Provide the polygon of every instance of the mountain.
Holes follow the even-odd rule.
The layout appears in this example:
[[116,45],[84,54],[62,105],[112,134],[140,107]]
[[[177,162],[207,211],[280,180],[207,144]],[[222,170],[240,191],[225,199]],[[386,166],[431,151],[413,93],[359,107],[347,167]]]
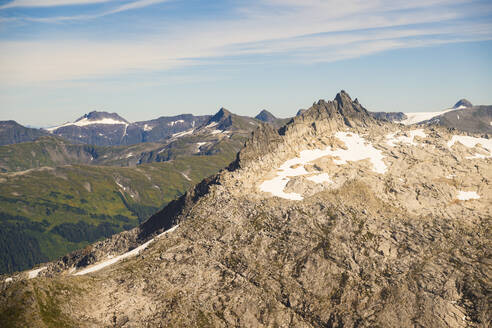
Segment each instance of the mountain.
[[[5,145],[29,141],[33,141],[42,136],[52,135],[56,137],[60,137],[72,143],[99,146],[127,146],[146,142],[155,143],[167,143],[175,136],[187,131],[195,130],[211,119],[213,115],[195,116],[191,114],[184,114],[173,116],[163,116],[156,119],[131,123],[116,113],[93,111],[72,122],[68,122],[62,125],[45,129],[27,128],[13,121],[0,121],[0,145]],[[246,116],[233,115],[236,125],[248,122],[255,126],[255,120]],[[270,123],[278,127],[286,123],[289,119],[280,119],[274,118]],[[235,125],[230,120],[229,124]]]
[[[0,209],[1,229],[13,238],[26,241],[23,250],[11,246],[5,247],[0,261],[0,273],[24,269],[59,256],[96,240],[133,227],[139,222],[147,218],[176,196],[182,194],[190,185],[226,166],[241,148],[257,124],[249,124],[253,119],[239,117],[222,108],[196,132],[192,130],[174,134],[163,143],[142,143],[126,146],[101,146],[74,144],[54,135],[42,137],[34,141],[0,147],[0,181]],[[118,117],[92,117],[91,120],[118,119]]]
[[262,110],[259,114],[255,116],[256,119],[261,121],[267,123],[271,124],[277,128],[278,128],[286,124],[290,119],[291,118],[284,119],[278,118],[266,110]]
[[427,121],[422,122],[422,124],[438,125],[457,130],[473,133],[485,133],[492,134],[492,106],[478,106],[468,107],[461,105],[455,110],[446,112]]
[[203,180],[136,228],[118,234],[30,271],[3,277],[0,296],[0,326],[80,326],[268,327],[275,326],[314,327],[486,327],[491,323],[490,284],[490,203],[492,199],[492,146],[489,139],[460,134],[438,126],[412,127],[374,119],[361,104],[352,100],[346,92],[341,92],[331,101],[321,100],[277,131],[269,124],[260,124],[233,162],[219,173]]
[[143,131],[138,126],[131,124],[126,120],[115,113],[93,111],[83,116],[72,123],[70,122],[57,127],[53,127],[46,130],[53,134],[73,142],[95,145],[125,145],[138,143],[142,141],[143,137]]
[[452,107],[455,109],[469,108],[473,107],[472,103],[466,99],[461,99]]
[[202,124],[211,117],[210,115],[196,116],[189,114],[183,114],[181,115],[166,117],[164,116],[157,119],[146,121],[135,122],[135,125],[139,126],[144,132],[144,142],[161,142],[174,134],[182,132],[193,128]]
[[271,123],[276,121],[277,119],[275,116],[268,111],[264,109],[261,112],[255,116],[255,118],[266,123]]
[[131,145],[143,142],[163,142],[174,134],[184,131],[201,124],[209,118],[209,116],[196,116],[189,114],[167,117],[162,117],[153,120],[131,123],[117,114],[113,113],[93,111],[83,116],[72,123],[66,123],[60,126],[47,129],[51,133],[76,143],[80,143],[103,146]]
[[23,142],[32,141],[40,137],[49,134],[44,131],[38,129],[30,128],[25,127],[12,120],[8,121],[0,121],[0,145],[14,144]]
[[373,117],[379,120],[386,120],[390,122],[398,122],[407,125],[417,124],[434,125],[438,125],[465,132],[476,133],[492,133],[492,117],[491,110],[492,106],[473,106],[472,103],[465,99],[461,99],[452,107],[441,111],[431,112],[412,112],[408,113],[396,112],[369,112]]

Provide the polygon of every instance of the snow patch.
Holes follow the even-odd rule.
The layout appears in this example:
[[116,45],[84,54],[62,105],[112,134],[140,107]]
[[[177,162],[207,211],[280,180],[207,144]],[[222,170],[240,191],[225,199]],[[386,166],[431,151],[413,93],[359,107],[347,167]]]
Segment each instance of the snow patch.
[[218,122],[213,122],[211,123],[204,127],[209,128],[216,126],[217,124],[218,126]]
[[191,130],[185,131],[173,134],[172,135],[173,138],[178,138],[183,136],[192,134],[194,130],[193,129]]
[[211,131],[211,134],[213,135],[218,134],[223,132],[225,131],[218,130],[215,130]]
[[325,183],[323,182],[333,183],[333,181],[332,181],[327,173],[323,173],[308,177],[307,178],[307,179],[316,183]]
[[[303,166],[310,162],[326,156],[336,157],[333,162],[337,165],[345,164],[349,161],[357,161],[367,159],[372,163],[374,172],[382,174],[386,172],[387,168],[383,160],[384,157],[381,151],[375,148],[362,137],[355,133],[341,132],[336,132],[335,137],[343,141],[347,149],[340,149],[332,150],[330,146],[323,150],[322,149],[304,150],[300,152],[300,156],[286,161],[277,170],[277,176],[272,179],[264,181],[259,187],[261,191],[270,193],[279,197],[292,200],[302,200],[303,198],[300,194],[294,193],[285,193],[284,190],[291,177],[309,174]],[[330,177],[324,175],[318,179],[325,179]]]
[[144,124],[144,128],[143,126],[144,131],[150,131],[155,127],[151,126],[147,125],[149,124]]
[[426,135],[423,129],[417,129],[415,130],[407,131],[408,136],[404,135],[396,137],[394,136],[399,132],[387,134],[386,137],[386,143],[391,147],[397,146],[396,145],[396,143],[403,143],[412,145],[416,146],[419,144],[414,141],[414,138],[418,136],[425,139]]
[[160,234],[154,238],[141,245],[130,251],[118,256],[109,259],[86,268],[73,274],[74,275],[85,275],[85,274],[98,271],[119,261],[124,259],[138,255],[142,251],[146,249],[153,241],[160,238],[164,235],[168,233],[172,232],[180,225],[177,225]]
[[129,158],[133,156],[133,153],[129,153],[126,157],[127,158]]
[[79,127],[97,124],[112,125],[123,125],[128,126],[128,123],[110,118],[105,118],[98,120],[90,120],[86,118],[84,118],[80,120],[72,123],[70,122],[64,124],[56,127],[47,128],[46,130],[51,132],[62,127],[74,125],[75,126],[79,126]]
[[173,121],[166,124],[169,126],[174,126],[176,124],[180,123],[184,123],[184,120],[175,120],[177,121]]
[[446,113],[450,111],[456,110],[462,108],[451,108],[442,111],[434,112],[420,112],[406,113],[404,114],[408,117],[407,118],[399,122],[405,125],[409,125],[418,123],[420,122],[429,120],[435,117]]
[[490,139],[480,138],[468,136],[453,135],[451,139],[447,144],[450,149],[457,141],[463,145],[469,148],[473,148],[477,145],[481,145],[484,148],[489,152],[488,156],[481,154],[476,154],[473,156],[467,158],[467,159],[482,158],[492,158],[492,140]]
[[481,197],[474,191],[458,191],[457,199],[464,201],[474,199],[478,199]]
[[4,280],[6,284],[7,283],[14,281],[13,280],[13,278],[9,277]]
[[28,279],[32,279],[37,277],[39,273],[47,268],[46,266],[44,267],[43,267],[29,271],[28,274]]

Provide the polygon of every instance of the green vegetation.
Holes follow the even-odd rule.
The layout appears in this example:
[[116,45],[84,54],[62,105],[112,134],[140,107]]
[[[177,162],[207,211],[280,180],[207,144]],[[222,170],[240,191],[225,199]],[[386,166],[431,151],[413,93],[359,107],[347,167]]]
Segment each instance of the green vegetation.
[[185,156],[171,161],[160,163],[143,164],[136,167],[115,167],[80,165],[35,169],[23,172],[0,173],[0,238],[2,250],[0,257],[0,273],[10,272],[27,269],[38,263],[54,259],[97,240],[107,237],[115,233],[135,227],[169,202],[205,177],[213,174],[228,164],[235,157],[235,151],[231,151],[209,156]]
[[49,136],[44,136],[34,141],[2,146],[0,146],[0,172],[22,171],[35,168],[46,167],[50,167],[71,164],[109,165],[118,166],[129,166],[131,160],[129,154],[138,154],[151,151],[163,147],[163,144],[147,143],[142,143],[134,145],[113,147],[107,146],[99,146],[80,144],[73,144],[59,137]]

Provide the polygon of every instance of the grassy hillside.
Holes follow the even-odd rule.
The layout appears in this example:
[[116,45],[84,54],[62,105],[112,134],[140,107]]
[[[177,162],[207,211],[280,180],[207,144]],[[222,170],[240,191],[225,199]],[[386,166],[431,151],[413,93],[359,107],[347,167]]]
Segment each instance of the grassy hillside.
[[0,273],[27,269],[38,263],[59,257],[73,250],[123,230],[132,228],[206,176],[213,174],[233,160],[236,153],[232,150],[209,156],[185,156],[171,161],[160,163],[143,164],[136,167],[114,167],[87,165],[72,165],[0,174],[0,240],[2,251],[0,255]]
[[138,160],[135,155],[163,148],[164,144],[146,143],[136,144],[138,145],[112,147],[108,146],[99,146],[79,144],[73,144],[59,137],[45,136],[34,141],[2,146],[0,146],[0,172],[20,171],[47,166],[50,167],[71,164],[107,165],[126,166],[136,165]]

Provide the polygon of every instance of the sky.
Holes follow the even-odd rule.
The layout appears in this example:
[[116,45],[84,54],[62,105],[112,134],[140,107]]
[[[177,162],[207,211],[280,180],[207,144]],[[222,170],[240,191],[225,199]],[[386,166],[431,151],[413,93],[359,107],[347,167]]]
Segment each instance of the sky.
[[463,0],[245,0],[0,0],[0,120],[12,119],[29,126],[51,126],[75,119],[92,110],[116,112],[131,122],[184,113],[211,114],[224,107],[238,114],[254,116],[264,108],[279,117],[293,116],[301,108],[306,108],[319,99],[331,99],[343,88],[370,111],[434,111],[450,107],[462,97],[476,104],[492,104],[492,1]]

